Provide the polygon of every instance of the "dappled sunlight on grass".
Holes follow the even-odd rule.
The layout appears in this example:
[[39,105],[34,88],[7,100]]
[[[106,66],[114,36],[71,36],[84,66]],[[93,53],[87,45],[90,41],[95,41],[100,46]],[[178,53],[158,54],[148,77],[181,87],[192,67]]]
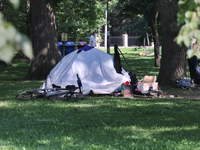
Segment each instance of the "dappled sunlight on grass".
[[[168,149],[173,149],[179,146],[186,148],[198,147],[199,141],[193,137],[192,133],[196,132],[198,129],[199,122],[196,118],[200,115],[196,114],[199,110],[199,102],[196,102],[196,105],[192,105],[187,109],[172,109],[177,103],[185,105],[189,103],[182,100],[164,99],[132,99],[108,97],[93,97],[73,103],[66,103],[61,99],[56,100],[56,103],[52,103],[48,100],[42,100],[22,102],[19,101],[7,102],[8,107],[0,107],[1,122],[4,129],[1,133],[1,138],[4,138],[4,141],[0,142],[0,144],[8,142],[7,145],[19,148],[24,147],[29,149],[33,149],[37,148],[42,149],[51,149],[53,148],[58,149],[62,147],[66,149],[92,149],[90,148],[105,149],[110,148],[115,149],[121,146],[124,149],[138,148],[153,147],[157,149],[160,149],[168,147]],[[184,145],[183,142],[188,142],[190,143]],[[190,141],[194,141],[191,146]],[[0,105],[5,103],[3,101]]]
[[[135,52],[124,54],[124,55],[132,69],[135,73],[138,78],[138,79],[142,79],[144,76],[145,75],[156,75],[157,77],[159,69],[158,67],[154,67],[154,57],[152,56],[140,56],[138,51],[133,51]],[[128,66],[124,60],[122,56],[121,58],[122,66],[126,71],[130,71],[129,67]]]
[[[200,101],[192,99],[183,99],[178,97],[172,98],[127,98],[106,96],[98,97],[88,97],[73,103],[67,103],[65,99],[57,98],[53,104],[50,99],[39,99],[28,101],[19,101],[14,97],[20,92],[30,89],[38,89],[44,81],[26,81],[22,80],[26,73],[30,64],[22,64],[15,61],[13,67],[5,67],[0,68],[0,120],[0,149],[26,149],[30,150],[35,149],[99,149],[123,149],[127,150],[134,149],[185,149],[199,149],[200,143],[200,131],[199,127],[200,121]],[[145,75],[158,75],[159,68],[154,67],[154,58],[137,54],[143,50],[127,49],[121,49],[130,64],[138,79],[142,79]],[[189,91],[184,91],[180,89],[166,88],[162,87],[165,90],[175,94],[180,93],[186,93]],[[123,67],[127,72],[129,69],[123,58],[121,58]],[[198,94],[198,91],[191,91],[193,92]],[[113,54],[113,50],[110,52]]]

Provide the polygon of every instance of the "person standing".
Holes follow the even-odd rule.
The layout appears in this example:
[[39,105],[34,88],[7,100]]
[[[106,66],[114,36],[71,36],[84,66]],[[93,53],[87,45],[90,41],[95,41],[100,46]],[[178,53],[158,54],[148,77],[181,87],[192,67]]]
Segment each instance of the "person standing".
[[95,47],[96,46],[95,37],[96,33],[94,31],[90,37],[90,39],[89,43],[91,47]]

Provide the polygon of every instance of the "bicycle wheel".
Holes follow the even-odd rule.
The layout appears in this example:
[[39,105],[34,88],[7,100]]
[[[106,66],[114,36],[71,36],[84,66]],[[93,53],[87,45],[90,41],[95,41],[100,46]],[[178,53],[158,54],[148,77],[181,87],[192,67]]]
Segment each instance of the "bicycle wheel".
[[55,99],[58,98],[62,98],[66,96],[67,93],[68,95],[69,91],[65,89],[61,89],[53,91],[49,91],[46,93],[46,97],[49,97],[47,98],[52,97],[52,100],[50,101],[55,102]]
[[67,102],[74,102],[80,100],[82,97],[83,99],[83,94],[78,92],[75,92],[68,94],[66,97]]
[[44,89],[32,89],[34,90],[30,90],[24,91],[20,93],[16,96],[16,99],[24,101],[29,100],[31,100],[37,98],[41,98],[45,96],[45,92]]

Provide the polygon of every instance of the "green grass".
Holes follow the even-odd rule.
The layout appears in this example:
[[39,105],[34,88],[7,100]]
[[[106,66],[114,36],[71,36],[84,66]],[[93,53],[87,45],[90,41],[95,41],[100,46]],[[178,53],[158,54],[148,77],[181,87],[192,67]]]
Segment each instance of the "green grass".
[[[143,53],[143,49],[141,48],[120,48],[120,49],[128,63],[137,76],[137,77],[140,81],[146,75],[153,75],[157,76],[159,71],[159,69],[158,67],[154,67],[154,56],[140,56],[139,53]],[[131,71],[130,70],[122,55],[121,56],[121,64],[123,68],[127,71]],[[114,49],[111,49],[110,51],[111,55],[115,56],[114,55]],[[153,53],[153,48],[150,48],[150,53]],[[149,54],[149,49],[146,49],[146,54]],[[104,50],[105,52],[107,51],[105,50]]]
[[[200,104],[199,100],[192,99],[170,98],[137,98],[101,97],[87,97],[74,103],[67,103],[62,99],[56,99],[56,104],[47,99],[44,100],[40,99],[24,102],[15,100],[15,96],[20,92],[29,89],[39,88],[44,81],[26,81],[22,80],[28,70],[29,64],[24,61],[14,61],[12,67],[1,67],[0,70],[0,141],[0,150],[20,150],[24,149],[28,150],[43,149],[50,150],[48,149],[83,150],[93,149],[104,150],[144,150],[164,150],[168,149],[187,150],[200,149]],[[138,54],[142,49],[135,50],[131,48],[129,49],[121,49],[139,79],[141,79],[146,75],[158,75],[159,69],[154,67],[154,62],[153,57],[141,56]],[[168,92],[182,92],[181,89],[174,89],[163,87]],[[128,71],[128,67],[122,59],[122,66]],[[187,91],[191,93],[196,91]],[[113,49],[110,53],[113,54]]]

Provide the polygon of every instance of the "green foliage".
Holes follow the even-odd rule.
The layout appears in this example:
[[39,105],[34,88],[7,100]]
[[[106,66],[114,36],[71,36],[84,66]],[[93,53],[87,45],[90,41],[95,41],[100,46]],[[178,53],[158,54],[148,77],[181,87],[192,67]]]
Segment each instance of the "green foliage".
[[27,5],[27,0],[19,0],[20,3],[18,9],[13,9],[12,5],[9,5],[11,4],[5,2],[4,5],[5,9],[5,13],[6,21],[12,23],[19,32],[26,34],[28,34],[27,31],[28,26],[31,26],[29,22],[26,20],[30,17],[29,14],[29,9]]
[[[197,43],[200,44],[200,6],[200,1],[198,0],[190,1],[192,0],[179,0],[179,4],[178,2],[179,7],[179,11],[177,16],[178,18],[178,23],[180,24],[184,24],[181,28],[177,37],[177,43],[181,46],[183,42],[188,48],[191,44],[191,38],[194,37],[197,39]],[[193,50],[189,50],[188,53],[188,57],[192,57],[195,53],[200,59],[200,49],[196,49],[196,48]]]
[[57,3],[59,3],[63,0],[45,0],[46,3],[50,3],[51,7],[54,8],[59,4]]
[[63,0],[62,2],[58,4],[57,8],[55,9],[56,13],[56,18],[58,29],[58,38],[60,42],[61,33],[67,33],[68,35],[68,41],[75,41],[73,42],[82,41],[89,41],[89,38],[92,32],[97,31],[104,24],[105,24],[104,14],[105,14],[104,8],[101,3],[97,0],[88,0],[90,1],[79,0],[78,2],[75,0]]
[[20,1],[18,0],[9,0],[9,1],[13,6],[16,10],[19,6]]
[[[26,56],[30,58],[33,56],[32,52],[32,48],[30,40],[28,39],[26,35],[19,33],[13,25],[5,21],[3,17],[3,14],[0,12],[0,49],[0,58],[1,60],[6,62],[7,63],[11,62],[11,61],[14,56],[16,51],[21,50]],[[17,8],[19,4],[19,1],[17,0],[13,0],[9,1],[13,4],[14,4],[14,7]]]
[[[124,16],[122,12],[121,14],[121,10],[123,6],[119,1],[120,0],[111,0],[113,1],[109,1],[109,23],[110,31],[112,36],[116,36],[121,35],[125,33],[126,33],[126,28],[125,30],[126,22],[127,22],[125,16]],[[113,35],[112,30],[112,29],[116,29],[118,28],[117,34],[115,30],[114,34],[116,35]]]
[[[135,32],[133,33],[139,33],[140,37],[141,36],[138,41],[138,45],[143,45],[143,39],[146,38],[146,33],[150,34],[149,35],[150,41],[152,40],[151,22],[151,12],[155,1],[153,0],[119,0],[121,4],[121,6],[119,7],[121,10],[121,14],[120,12],[119,17],[123,17],[127,19],[127,21],[124,21],[124,29],[126,32],[133,31]],[[158,30],[160,27],[160,25],[158,25]]]

